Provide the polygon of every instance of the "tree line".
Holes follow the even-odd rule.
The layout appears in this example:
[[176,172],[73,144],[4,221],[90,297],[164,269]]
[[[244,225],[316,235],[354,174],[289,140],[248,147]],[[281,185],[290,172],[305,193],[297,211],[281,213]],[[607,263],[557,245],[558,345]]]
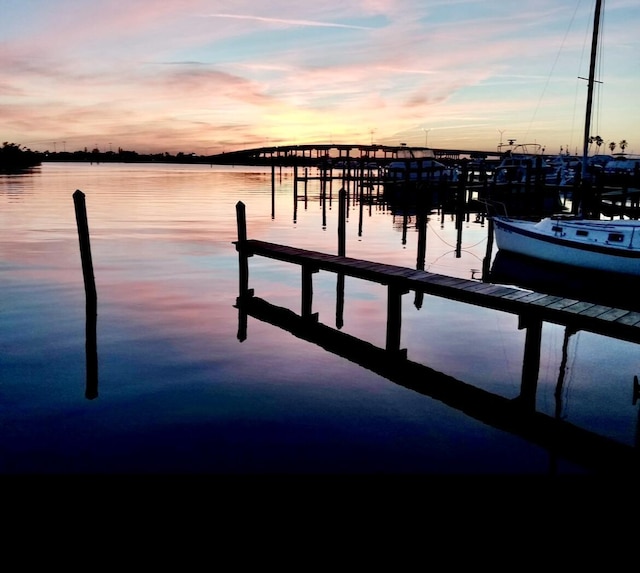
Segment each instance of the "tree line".
[[210,163],[213,156],[203,156],[192,153],[179,152],[175,155],[167,152],[150,154],[141,154],[135,151],[130,151],[120,148],[116,151],[111,150],[102,152],[97,148],[90,150],[86,147],[82,150],[70,152],[47,151],[41,152],[33,151],[19,144],[4,142],[0,148],[0,172],[17,172],[37,166],[44,162],[90,162],[94,163],[107,162],[152,162],[175,163]]

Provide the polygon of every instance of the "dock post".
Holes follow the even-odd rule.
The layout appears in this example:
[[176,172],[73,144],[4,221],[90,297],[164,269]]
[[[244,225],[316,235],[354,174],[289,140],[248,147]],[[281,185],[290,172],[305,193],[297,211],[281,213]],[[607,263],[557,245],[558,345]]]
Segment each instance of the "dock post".
[[493,248],[494,232],[494,222],[492,218],[488,218],[488,230],[486,252],[485,256],[483,260],[482,273],[482,278],[483,282],[488,282],[490,273],[492,253]]
[[236,247],[239,257],[239,296],[237,302],[239,305],[244,299],[252,297],[254,293],[253,289],[248,288],[249,273],[248,266],[248,257],[251,255],[247,252],[246,245],[247,238],[246,219],[246,209],[244,203],[240,201],[236,205],[237,229],[237,238]]
[[346,209],[347,193],[343,187],[339,192],[339,200],[338,235],[338,256],[345,256],[346,248]]
[[86,340],[85,344],[86,356],[86,383],[85,398],[94,400],[98,395],[98,367],[97,344],[97,293],[93,268],[85,199],[85,194],[79,190],[75,190],[73,197],[78,232],[86,301]]
[[275,161],[272,161],[271,170],[271,212],[272,220],[275,216]]
[[[428,218],[425,210],[421,210],[417,216],[418,238],[417,253],[416,270],[424,270],[426,261],[426,250],[427,232]],[[424,292],[420,291],[415,292],[414,304],[417,309],[422,308],[424,297]]]
[[364,210],[363,212],[364,206],[363,202],[364,200],[364,189],[361,185],[359,188],[359,212],[358,233],[358,237],[362,237],[363,227],[363,218]]
[[[293,182],[294,207],[294,212],[297,211],[298,191],[298,171],[297,158],[294,158],[293,163],[293,171],[294,175]],[[294,217],[294,223],[295,221],[295,215]]]

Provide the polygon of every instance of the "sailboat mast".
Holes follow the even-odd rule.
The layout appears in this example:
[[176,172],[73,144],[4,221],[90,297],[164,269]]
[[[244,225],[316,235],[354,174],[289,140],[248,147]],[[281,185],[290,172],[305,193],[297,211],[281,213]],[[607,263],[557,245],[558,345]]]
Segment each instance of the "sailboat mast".
[[583,149],[582,174],[583,181],[587,174],[587,164],[590,132],[591,116],[593,96],[593,91],[595,80],[595,73],[597,54],[597,47],[598,41],[602,0],[596,0],[590,61],[586,110]]

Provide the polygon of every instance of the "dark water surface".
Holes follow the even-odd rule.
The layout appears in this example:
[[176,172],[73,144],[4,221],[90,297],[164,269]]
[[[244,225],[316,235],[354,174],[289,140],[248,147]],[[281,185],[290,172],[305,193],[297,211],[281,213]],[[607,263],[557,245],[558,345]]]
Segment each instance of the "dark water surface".
[[[525,335],[515,316],[429,296],[416,306],[414,292],[403,295],[401,343],[410,361],[425,367],[414,371],[389,362],[392,375],[385,376],[266,321],[248,316],[245,337],[236,305],[238,290],[238,256],[235,250],[237,201],[246,204],[248,237],[337,254],[338,182],[334,183],[332,202],[322,209],[318,182],[309,182],[306,199],[294,204],[292,173],[276,172],[273,208],[270,169],[156,164],[45,164],[30,175],[0,176],[0,469],[1,473],[426,474],[579,474],[595,472],[580,440],[554,448],[534,423],[529,432],[511,423],[483,399],[495,395],[498,411],[521,394]],[[638,346],[580,331],[566,339],[562,326],[544,323],[534,410],[549,418],[557,418],[626,451],[636,447],[639,409],[632,399],[632,381],[640,370]],[[353,200],[348,209],[346,255],[416,268],[418,237],[415,215],[398,213],[383,204],[364,205]],[[323,325],[382,349],[385,345],[387,292],[383,286],[346,278],[341,329],[337,329],[337,278],[322,271],[313,276],[314,309]],[[479,278],[487,246],[487,225],[472,219],[464,223],[460,241],[452,218],[432,215],[427,226],[425,270],[465,278]],[[78,189],[85,193],[97,294],[97,397],[88,400],[85,294],[72,194]],[[300,268],[254,256],[249,262],[251,289],[266,302],[300,313]],[[476,400],[470,387],[482,390],[483,400]]]

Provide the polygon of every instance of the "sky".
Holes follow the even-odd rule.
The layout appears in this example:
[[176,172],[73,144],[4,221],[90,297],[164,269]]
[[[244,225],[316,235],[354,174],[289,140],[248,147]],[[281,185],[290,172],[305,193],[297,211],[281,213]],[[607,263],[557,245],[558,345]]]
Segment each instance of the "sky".
[[[481,0],[0,0],[0,139],[37,151],[126,150],[142,153],[192,153],[204,155],[266,146],[327,143],[426,146],[433,148],[494,151],[512,139],[518,144],[538,144],[548,153],[582,153],[587,81],[593,20],[594,0],[533,0],[515,2]],[[627,153],[640,153],[640,0],[605,0],[591,135],[600,135],[605,143],[628,141]]]

